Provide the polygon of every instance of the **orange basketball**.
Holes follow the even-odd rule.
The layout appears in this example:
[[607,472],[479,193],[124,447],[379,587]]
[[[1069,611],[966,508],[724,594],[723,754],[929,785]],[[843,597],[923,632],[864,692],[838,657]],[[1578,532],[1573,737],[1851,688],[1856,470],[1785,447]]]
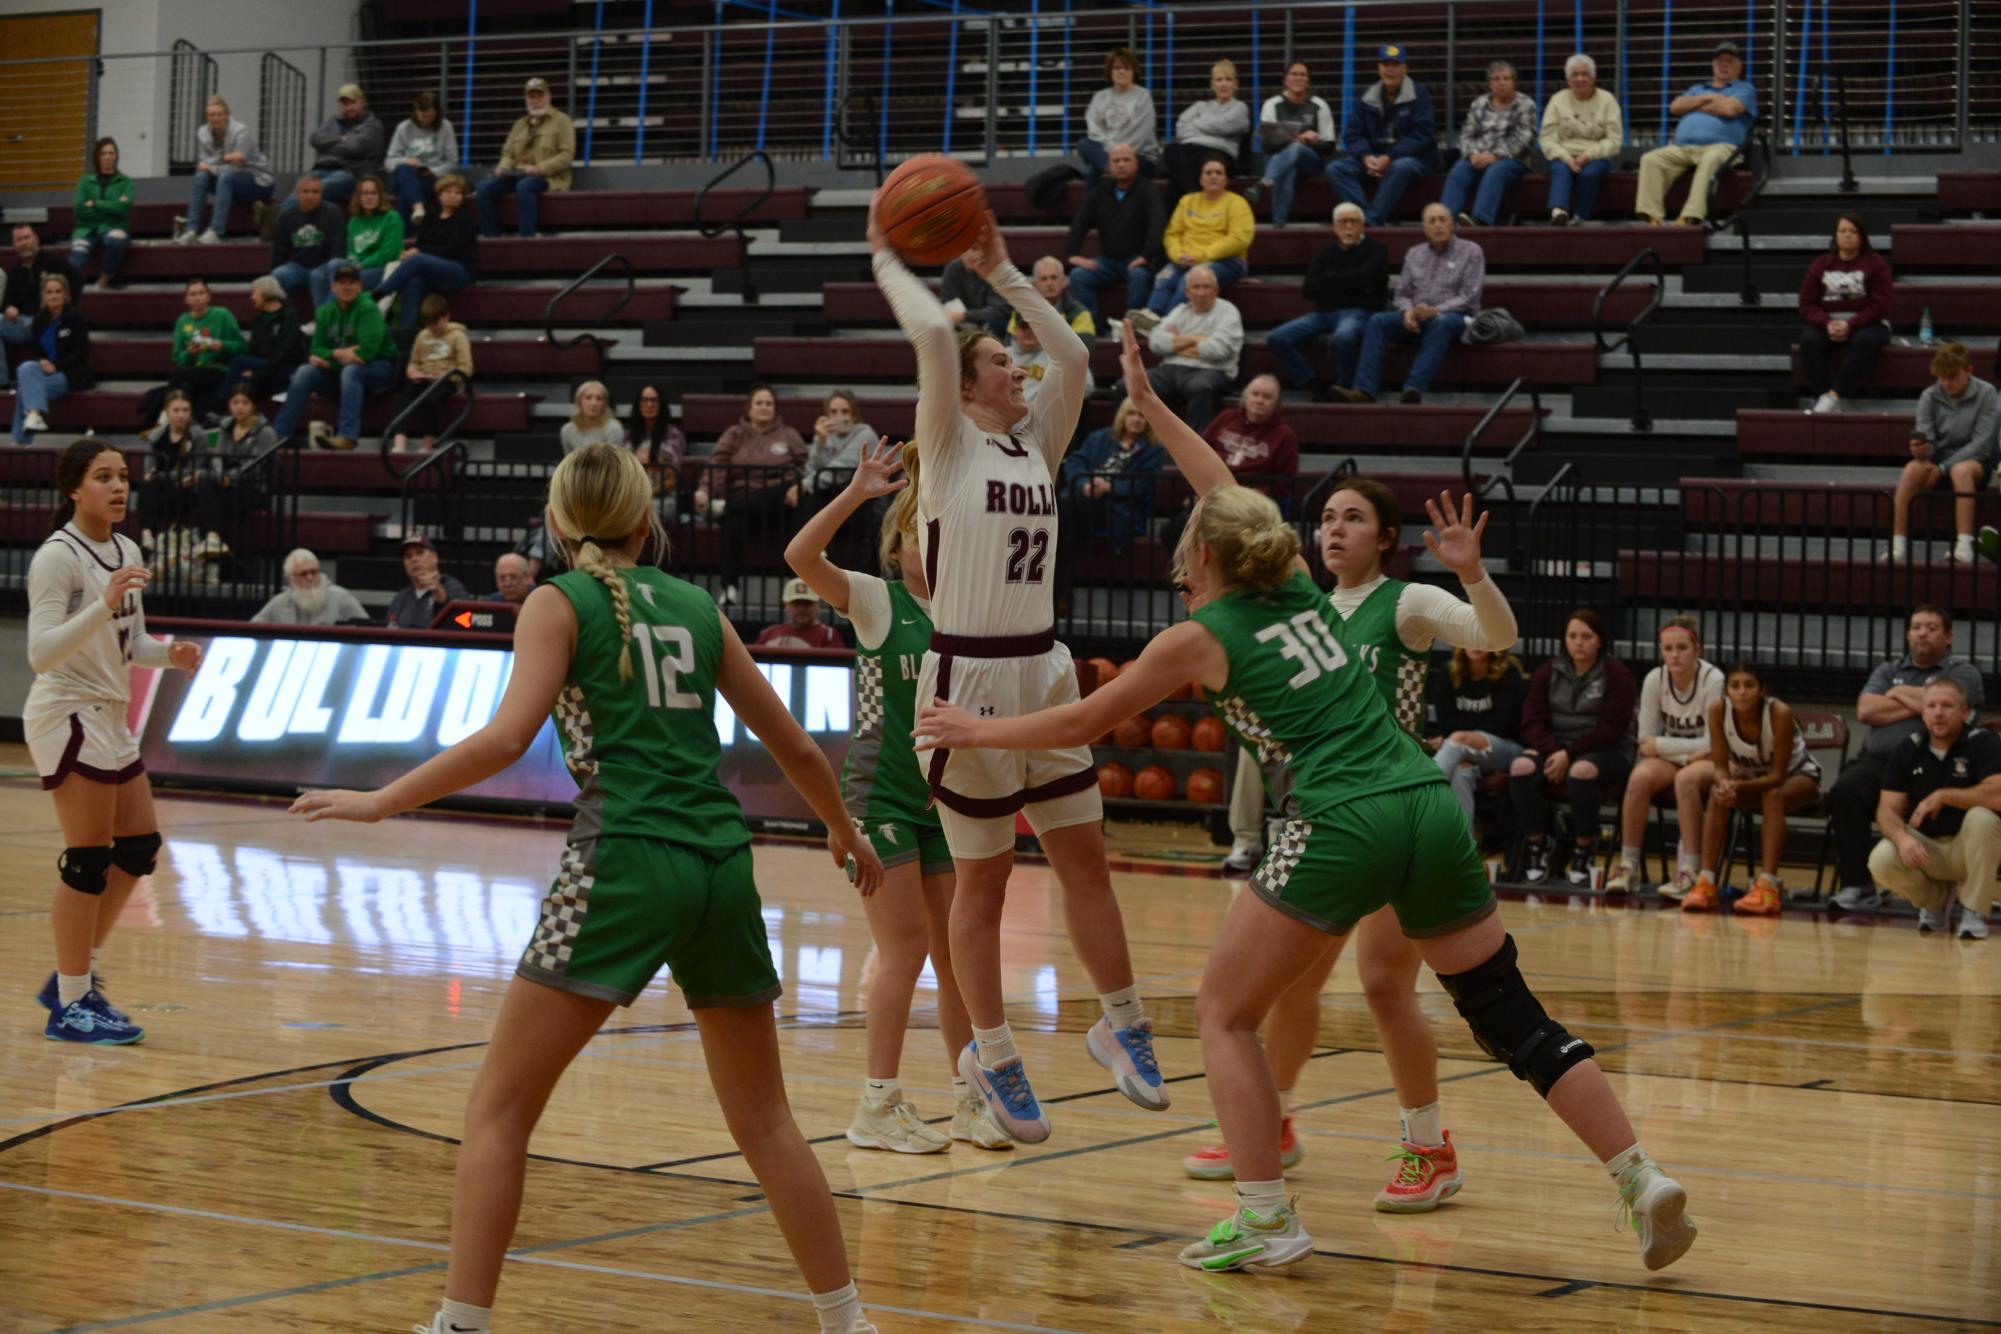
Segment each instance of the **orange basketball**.
[[1119,670],[1117,664],[1108,659],[1100,657],[1086,660],[1086,666],[1095,670],[1095,688],[1102,688],[1116,678]]
[[1147,745],[1151,734],[1151,720],[1147,715],[1142,714],[1119,723],[1113,730],[1114,745],[1129,748],[1135,748]]
[[927,265],[948,263],[974,244],[986,219],[988,203],[979,179],[967,166],[949,157],[929,153],[908,159],[891,173],[878,192],[877,219],[891,245],[907,262]]
[[1131,769],[1122,763],[1110,762],[1099,766],[1097,772],[1099,787],[1103,796],[1109,798],[1123,798],[1132,795],[1134,781]]
[[1167,713],[1158,718],[1154,723],[1151,730],[1152,743],[1157,749],[1170,750],[1186,749],[1190,741],[1191,730],[1186,719],[1179,714]]
[[1192,742],[1195,749],[1210,752],[1221,752],[1226,748],[1228,736],[1227,728],[1219,718],[1209,716],[1199,719],[1194,725],[1192,731]]
[[1186,793],[1188,801],[1201,803],[1218,804],[1225,800],[1223,775],[1218,769],[1204,767],[1192,772],[1187,781]]
[[1133,787],[1134,795],[1142,800],[1161,801],[1173,799],[1176,794],[1176,781],[1173,772],[1161,765],[1149,765],[1141,769],[1134,780]]

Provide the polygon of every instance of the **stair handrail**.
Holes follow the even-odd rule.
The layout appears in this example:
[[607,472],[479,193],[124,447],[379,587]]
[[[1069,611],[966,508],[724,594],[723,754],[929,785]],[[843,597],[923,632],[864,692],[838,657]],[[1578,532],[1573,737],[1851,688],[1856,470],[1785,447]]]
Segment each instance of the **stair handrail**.
[[[379,455],[389,476],[406,486],[410,478],[432,466],[439,457],[456,450],[463,450],[465,442],[456,432],[471,416],[476,404],[472,378],[456,367],[430,383],[421,394],[399,410],[384,429],[378,444]],[[442,429],[431,453],[417,460],[408,468],[400,471],[393,460],[392,440],[408,418],[436,395],[445,392],[462,393],[465,401],[457,415]]]
[[[698,190],[692,217],[698,232],[705,238],[718,238],[726,231],[735,231],[742,267],[741,295],[745,303],[754,304],[759,300],[748,262],[749,239],[743,224],[744,219],[770,199],[775,190],[776,178],[774,163],[765,151],[758,149],[744,154],[714,176]],[[766,180],[763,192],[741,206],[731,217],[711,223],[703,221],[704,205],[711,190],[753,162],[760,162],[765,170]]]
[[[863,91],[848,94],[842,101],[837,119],[838,134],[843,148],[867,154],[873,168],[877,187],[881,185],[885,176],[882,152],[882,137],[877,131],[877,100],[872,92]],[[864,123],[868,126],[865,137],[860,133],[850,131],[849,107],[858,102],[862,103],[866,114]]]
[[544,339],[553,350],[565,351],[587,343],[602,354],[603,342],[594,332],[586,331],[570,339],[560,339],[555,332],[555,313],[561,303],[608,267],[615,264],[622,268],[625,280],[625,290],[618,301],[599,318],[600,322],[609,320],[625,309],[636,296],[636,275],[633,265],[622,253],[614,252],[605,256],[554,294],[544,308]]
[[[1638,331],[1659,309],[1663,302],[1666,278],[1664,261],[1656,250],[1649,247],[1635,254],[1598,292],[1593,305],[1592,326],[1595,348],[1601,356],[1626,350],[1632,361],[1635,380],[1635,404],[1630,427],[1637,432],[1652,431],[1653,421],[1645,403],[1644,374]],[[1607,301],[1644,263],[1651,268],[1654,284],[1652,295],[1647,304],[1611,342],[1607,340],[1604,314]]]
[[[1543,409],[1538,388],[1525,376],[1518,376],[1469,432],[1462,443],[1460,460],[1462,484],[1475,501],[1483,503],[1497,488],[1503,491],[1511,515],[1518,503],[1512,475],[1516,461],[1527,448],[1540,446],[1543,433]],[[1500,460],[1494,473],[1483,483],[1476,483],[1473,471],[1473,450],[1481,437],[1524,390],[1529,395],[1531,419],[1528,428]],[[1519,568],[1523,558],[1520,532],[1513,535],[1514,546],[1507,557],[1510,570]]]

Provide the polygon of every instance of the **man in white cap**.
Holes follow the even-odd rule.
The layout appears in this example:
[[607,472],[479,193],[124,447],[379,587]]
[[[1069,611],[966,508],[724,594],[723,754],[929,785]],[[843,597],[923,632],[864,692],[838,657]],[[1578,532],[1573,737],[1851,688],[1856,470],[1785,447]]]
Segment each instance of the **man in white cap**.
[[402,562],[411,584],[395,593],[388,609],[385,624],[391,628],[414,629],[428,628],[448,602],[471,599],[471,594],[459,580],[440,571],[438,553],[431,540],[420,530],[405,535],[401,548]]
[[539,198],[547,190],[566,191],[570,188],[577,141],[572,119],[552,106],[547,82],[537,76],[528,80],[524,89],[525,113],[514,125],[505,142],[495,173],[479,185],[475,192],[481,235],[501,236],[500,204],[510,194],[516,199],[520,236],[527,237],[537,235]]
[[766,628],[755,641],[758,646],[797,648],[841,648],[846,646],[838,632],[820,619],[821,600],[804,579],[794,578],[786,583],[784,590],[786,621]]

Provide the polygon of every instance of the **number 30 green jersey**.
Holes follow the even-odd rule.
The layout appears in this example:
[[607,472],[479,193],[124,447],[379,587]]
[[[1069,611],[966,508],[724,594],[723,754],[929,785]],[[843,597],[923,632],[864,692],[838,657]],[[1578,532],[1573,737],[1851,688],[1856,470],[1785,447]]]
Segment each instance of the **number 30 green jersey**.
[[1370,670],[1343,646],[1339,615],[1304,571],[1295,571],[1285,583],[1271,590],[1236,592],[1199,608],[1192,617],[1217,637],[1228,658],[1231,673],[1222,692],[1205,692],[1224,721],[1252,748],[1262,767],[1278,763],[1290,769],[1301,816],[1309,820],[1355,798],[1446,780],[1436,765],[1396,723]]
[[714,600],[698,588],[650,566],[620,570],[629,592],[632,678],[620,679],[621,637],[610,590],[588,572],[573,569],[549,581],[569,599],[577,619],[576,651],[553,712],[568,766],[579,787],[571,842],[607,835],[645,835],[718,856],[750,842],[739,802],[717,776],[722,751],[715,725],[715,686],[724,640]]

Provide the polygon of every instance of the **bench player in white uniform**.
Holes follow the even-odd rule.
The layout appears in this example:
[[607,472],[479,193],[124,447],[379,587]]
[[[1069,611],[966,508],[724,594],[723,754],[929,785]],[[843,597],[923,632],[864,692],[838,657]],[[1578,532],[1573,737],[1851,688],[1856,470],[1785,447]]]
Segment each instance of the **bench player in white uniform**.
[[57,968],[38,999],[50,1012],[44,1032],[48,1039],[96,1045],[137,1043],[144,1031],[108,1003],[96,983],[96,958],[139,878],[153,871],[161,843],[149,783],[127,722],[131,664],[195,671],[202,657],[198,644],[168,644],[146,634],[140,592],[149,576],[137,544],[113,531],[125,516],[131,486],[123,453],[94,437],[72,443],[59,458],[57,527],[37,552],[29,571],[28,657],[36,676],[24,708],[23,733],[44,787],[53,797],[66,844],[52,911]]
[[[1015,717],[1078,699],[1072,655],[1055,638],[1051,575],[1056,551],[1056,472],[1080,419],[1090,353],[1009,257],[993,216],[964,262],[1009,301],[1050,352],[1051,361],[1032,409],[1022,399],[1023,374],[997,340],[979,330],[955,330],[938,298],[903,265],[876,224],[872,206],[869,233],[875,277],[917,353],[919,396],[914,427],[926,464],[917,502],[920,545],[931,592],[935,632],[919,676],[918,706],[945,699],[979,716]],[[956,869],[957,889],[951,917],[951,952],[976,1039],[960,1056],[960,1072],[986,1095],[996,1122],[1019,1142],[1040,1142],[1050,1134],[1005,1017],[998,932],[1013,855],[1016,812],[1025,812],[1063,889],[1066,922],[1076,954],[1099,992],[1105,1015],[1086,1035],[1089,1051],[1137,1105],[1159,1111],[1170,1101],[1153,1055],[1151,1023],[1143,1015],[1104,850],[1102,801],[1089,747],[1056,750],[932,752],[926,772]]]

